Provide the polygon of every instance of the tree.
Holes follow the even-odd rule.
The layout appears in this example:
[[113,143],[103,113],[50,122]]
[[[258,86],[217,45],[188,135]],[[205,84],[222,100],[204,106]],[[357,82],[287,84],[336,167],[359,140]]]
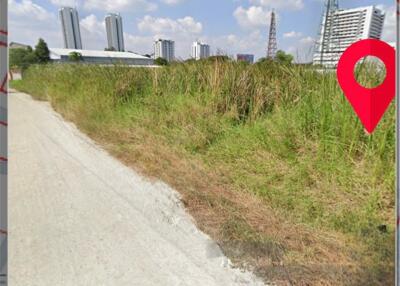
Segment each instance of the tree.
[[27,50],[28,52],[25,58],[25,62],[29,65],[34,64],[36,64],[38,61],[37,57],[33,49],[29,46]]
[[276,54],[276,61],[281,64],[289,65],[292,64],[293,58],[294,57],[290,54],[287,54],[283,51],[282,50],[278,50]]
[[27,47],[29,48],[22,48],[10,49],[9,54],[9,64],[11,69],[13,70],[17,69],[18,70],[23,71],[31,65],[37,62],[36,56],[34,52],[31,47]]
[[169,64],[167,60],[163,58],[159,57],[160,58],[155,59],[154,63],[157,65],[161,66],[165,66]]
[[78,62],[83,60],[82,55],[81,53],[77,52],[74,51],[74,52],[69,53],[69,57],[68,55],[69,61],[75,62]]
[[50,52],[48,48],[47,44],[44,40],[40,38],[35,48],[35,53],[37,60],[38,63],[46,63],[50,61]]

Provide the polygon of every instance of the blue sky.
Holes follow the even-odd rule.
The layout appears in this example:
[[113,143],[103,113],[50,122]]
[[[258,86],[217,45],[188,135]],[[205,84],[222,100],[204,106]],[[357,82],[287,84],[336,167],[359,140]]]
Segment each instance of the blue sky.
[[[104,50],[106,43],[104,24],[104,17],[107,12],[119,12],[123,16],[126,49],[140,53],[151,53],[153,40],[159,37],[170,38],[176,41],[176,53],[178,57],[189,58],[191,42],[199,40],[209,43],[214,53],[218,51],[231,55],[238,53],[254,53],[257,58],[264,56],[267,42],[270,12],[275,9],[278,20],[278,48],[291,53],[300,61],[307,61],[310,57],[319,26],[323,9],[324,0],[10,0],[10,40],[33,45],[40,36],[48,42],[50,47],[62,47],[62,38],[60,25],[57,12],[59,7],[64,5],[77,7],[79,12],[84,48]],[[387,12],[384,40],[394,41],[395,35],[394,0],[341,0],[341,8],[351,8],[370,5],[377,5]]]

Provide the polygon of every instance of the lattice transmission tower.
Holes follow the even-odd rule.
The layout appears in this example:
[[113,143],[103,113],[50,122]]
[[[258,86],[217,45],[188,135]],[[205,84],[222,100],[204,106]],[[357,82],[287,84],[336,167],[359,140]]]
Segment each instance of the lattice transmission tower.
[[271,13],[271,22],[270,26],[269,37],[267,53],[267,58],[270,59],[275,59],[277,50],[276,28],[276,20],[275,13],[273,10]]
[[338,19],[335,15],[335,11],[339,10],[339,0],[326,0],[325,5],[325,9],[324,13],[322,17],[321,24],[319,32],[319,37],[317,41],[315,46],[314,57],[314,63],[322,65],[326,59],[330,54],[334,52],[335,48],[337,48],[339,44],[339,38],[336,30],[338,26]]

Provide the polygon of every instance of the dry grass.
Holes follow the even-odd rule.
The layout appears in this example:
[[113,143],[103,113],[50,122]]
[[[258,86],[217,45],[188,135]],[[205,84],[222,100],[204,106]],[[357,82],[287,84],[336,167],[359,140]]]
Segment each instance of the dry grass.
[[[222,248],[225,254],[229,256],[236,265],[252,269],[266,281],[273,282],[277,285],[377,285],[376,277],[367,269],[363,269],[358,253],[363,251],[357,243],[337,233],[317,230],[301,224],[294,224],[291,219],[278,214],[261,201],[258,197],[249,193],[237,192],[231,189],[220,176],[220,172],[216,173],[212,172],[201,162],[193,158],[187,158],[187,154],[183,154],[167,145],[162,144],[159,139],[146,135],[146,131],[141,132],[136,129],[123,134],[119,131],[109,137],[98,136],[98,134],[90,135],[100,142],[116,157],[126,164],[147,175],[165,181],[177,189],[183,196],[183,203],[194,218],[199,228],[210,235]],[[381,284],[391,283],[390,277]],[[121,142],[126,142],[126,148],[121,147]]]

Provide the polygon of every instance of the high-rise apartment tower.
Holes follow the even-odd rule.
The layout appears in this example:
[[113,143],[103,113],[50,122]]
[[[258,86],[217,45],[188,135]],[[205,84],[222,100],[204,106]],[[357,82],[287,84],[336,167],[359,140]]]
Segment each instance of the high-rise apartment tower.
[[379,9],[373,6],[342,10],[338,8],[337,1],[327,1],[327,10],[323,18],[319,38],[314,52],[313,63],[321,65],[330,68],[336,68],[339,60],[344,51],[353,43],[359,40],[371,38],[374,39],[380,39],[381,37],[385,18],[385,14]]
[[82,43],[79,22],[79,18],[77,10],[73,8],[68,7],[64,7],[59,10],[59,13],[61,22],[64,41],[64,47],[68,49],[82,49]]
[[158,39],[160,40],[155,41],[154,46],[154,59],[161,58],[165,59],[169,62],[174,60],[175,58],[175,45],[174,41],[170,40]]
[[194,42],[192,46],[192,58],[198,60],[202,59],[207,58],[210,56],[210,47],[209,45],[196,41],[198,42]]
[[107,34],[108,48],[110,50],[121,51],[125,51],[124,42],[122,18],[119,14],[117,14],[109,13],[105,18],[106,30]]

